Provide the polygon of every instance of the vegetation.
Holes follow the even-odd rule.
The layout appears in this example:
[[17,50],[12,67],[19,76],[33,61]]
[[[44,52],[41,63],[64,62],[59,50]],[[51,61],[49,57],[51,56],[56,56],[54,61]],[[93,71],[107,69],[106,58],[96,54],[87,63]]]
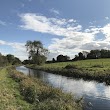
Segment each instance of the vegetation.
[[85,51],[81,52],[79,52],[77,56],[76,54],[75,57],[71,60],[69,56],[65,55],[67,56],[62,55],[58,55],[56,58],[56,61],[53,57],[52,61],[48,61],[45,63],[52,63],[59,62],[63,62],[76,61],[81,60],[94,59],[108,58],[110,58],[110,50],[100,49],[102,50],[92,50],[89,52]]
[[76,100],[75,102],[75,100],[71,94],[67,94],[63,93],[60,89],[56,89],[46,85],[42,82],[40,81],[42,80],[30,78],[15,70],[13,69],[15,68],[11,69],[9,68],[8,70],[10,78],[12,78],[17,84],[18,82],[20,92],[21,94],[27,102],[33,105],[33,107],[29,110],[80,110],[82,109],[81,104],[82,103]]
[[9,78],[8,73],[6,68],[1,68],[0,71],[0,110],[32,110],[30,109],[34,106],[24,100],[23,99],[23,98],[20,94],[18,87],[19,88],[18,82],[17,84],[14,80],[11,79],[13,78]]
[[64,62],[70,60],[70,57],[69,56],[59,55],[57,57],[57,62]]
[[3,66],[12,65],[21,64],[21,61],[18,59],[20,58],[14,57],[14,55],[9,54],[5,56],[0,53],[0,66],[5,67]]
[[[28,54],[29,52],[29,58],[28,56],[29,60],[28,63],[36,64],[39,65],[43,63],[45,63],[46,59],[46,55],[48,51],[48,50],[44,48],[42,43],[39,41],[27,41],[26,45],[25,45],[27,49]],[[25,64],[26,62],[27,61],[22,62]]]
[[34,65],[30,65],[29,67],[38,69],[50,72],[57,74],[59,74],[72,77],[80,78],[89,79],[93,79],[98,81],[105,82],[108,84],[110,84],[110,59],[108,58],[106,59],[97,59],[85,60],[70,62],[61,62],[57,63],[45,64],[40,66]]
[[78,60],[91,59],[95,59],[106,58],[110,58],[110,50],[100,49],[102,50],[91,50],[90,52],[82,51],[84,52],[79,52],[78,55],[77,54],[73,60],[75,61]]

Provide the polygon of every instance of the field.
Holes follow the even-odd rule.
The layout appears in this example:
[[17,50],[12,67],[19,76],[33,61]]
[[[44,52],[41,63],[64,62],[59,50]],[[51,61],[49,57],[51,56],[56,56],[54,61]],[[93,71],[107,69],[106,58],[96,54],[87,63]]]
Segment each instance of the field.
[[[49,72],[53,72],[54,73],[63,75],[73,77],[81,77],[87,79],[92,79],[96,80],[103,81],[107,82],[109,85],[110,81],[110,59],[106,58],[108,59],[97,59],[85,60],[70,62],[63,62],[55,63],[45,64],[40,66],[34,65],[30,65],[29,67],[36,69],[44,70]],[[70,68],[69,69],[65,67],[70,66]]]
[[63,62],[55,63],[45,64],[40,66],[36,66],[36,67],[41,68],[47,68],[60,69],[64,68],[68,65],[73,65],[80,69],[82,69],[92,71],[99,71],[97,72],[101,71],[105,71],[110,69],[110,59],[93,59],[89,60],[84,60],[72,62]]

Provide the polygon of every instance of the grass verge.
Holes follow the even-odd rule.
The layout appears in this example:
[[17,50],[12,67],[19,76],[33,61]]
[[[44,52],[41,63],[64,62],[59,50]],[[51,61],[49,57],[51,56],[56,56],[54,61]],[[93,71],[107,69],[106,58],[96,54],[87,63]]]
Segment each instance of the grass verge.
[[37,69],[45,71],[50,72],[57,74],[60,74],[66,76],[78,78],[84,78],[86,80],[96,80],[100,82],[106,82],[106,84],[110,84],[110,59],[93,59],[89,60],[84,60],[73,62],[63,62],[57,63],[45,64],[40,66],[34,65],[28,65],[27,67],[34,69]]
[[17,83],[11,78],[8,77],[8,73],[6,68],[2,68],[4,69],[0,69],[0,110],[31,110],[32,106],[32,105],[24,100],[23,99],[22,95],[20,95],[19,88],[18,90],[19,86],[18,83]]
[[8,72],[11,79],[12,78],[17,84],[18,82],[20,93],[24,98],[24,100],[33,105],[33,109],[32,107],[30,110],[82,110],[82,106],[80,101],[74,99],[72,95],[71,94],[67,94],[63,93],[60,89],[53,88],[49,86],[48,86],[38,79],[30,78],[19,72],[14,69],[10,68],[8,68]]

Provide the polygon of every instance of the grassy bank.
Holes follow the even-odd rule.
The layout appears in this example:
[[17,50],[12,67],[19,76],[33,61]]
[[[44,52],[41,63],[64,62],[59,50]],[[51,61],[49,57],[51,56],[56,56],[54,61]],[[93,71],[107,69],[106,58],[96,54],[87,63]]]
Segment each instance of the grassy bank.
[[6,68],[2,69],[0,69],[0,110],[31,110],[32,106],[32,105],[24,100],[23,99],[22,95],[20,95],[19,88],[18,90],[19,86],[18,83],[17,83],[11,78],[8,77],[8,73]]
[[[20,93],[23,97],[25,101],[31,105],[34,105],[29,110],[82,110],[82,109],[81,105],[80,100],[75,100],[71,94],[67,94],[63,93],[60,89],[56,89],[46,85],[41,81],[38,79],[30,78],[21,73],[16,71],[14,68],[10,68],[9,70],[8,68],[9,77],[15,81],[18,85],[18,86]],[[25,109],[27,110],[29,109]]]
[[34,65],[28,65],[28,67],[35,69],[43,70],[46,71],[51,72],[57,74],[59,74],[71,77],[82,78],[92,80],[96,80],[102,82],[107,82],[105,83],[110,84],[110,59],[92,59],[90,60],[84,60],[73,62],[63,62],[57,63],[45,64],[40,66]]

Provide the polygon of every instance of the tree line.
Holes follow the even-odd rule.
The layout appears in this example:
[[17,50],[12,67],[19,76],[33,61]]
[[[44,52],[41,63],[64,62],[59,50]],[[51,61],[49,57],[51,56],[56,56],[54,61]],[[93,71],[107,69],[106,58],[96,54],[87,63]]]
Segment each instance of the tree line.
[[95,49],[97,50],[92,50],[89,52],[86,51],[80,52],[76,55],[75,56],[74,58],[70,60],[70,57],[66,55],[67,56],[62,55],[58,55],[56,58],[56,61],[54,57],[52,60],[53,61],[47,61],[47,63],[51,63],[60,62],[75,61],[82,60],[91,59],[95,59],[106,58],[110,58],[110,50],[102,49],[101,50]]
[[110,58],[110,50],[102,49],[101,50],[97,49],[95,50],[91,50],[90,52],[86,52],[82,51],[84,52],[79,52],[77,56],[76,54],[75,57],[76,58],[72,59],[76,61],[77,60],[92,59],[96,59],[105,58]]
[[11,65],[21,64],[22,63],[19,58],[18,58],[13,55],[9,54],[5,56],[0,53],[0,66],[4,66]]
[[62,55],[62,54],[57,56],[56,59],[54,58],[50,61],[45,61],[47,60],[47,56],[49,52],[48,51],[43,45],[42,42],[34,40],[35,41],[27,41],[25,46],[29,55],[28,58],[28,60],[24,60],[23,63],[24,64],[35,64],[39,65],[46,62],[47,63],[63,62],[70,61],[75,61],[79,60],[92,59],[106,58],[110,58],[110,50],[103,49],[99,50],[100,49],[92,50],[89,52],[86,51],[80,52],[76,55],[75,56],[74,58],[70,60],[70,57],[66,55]]

